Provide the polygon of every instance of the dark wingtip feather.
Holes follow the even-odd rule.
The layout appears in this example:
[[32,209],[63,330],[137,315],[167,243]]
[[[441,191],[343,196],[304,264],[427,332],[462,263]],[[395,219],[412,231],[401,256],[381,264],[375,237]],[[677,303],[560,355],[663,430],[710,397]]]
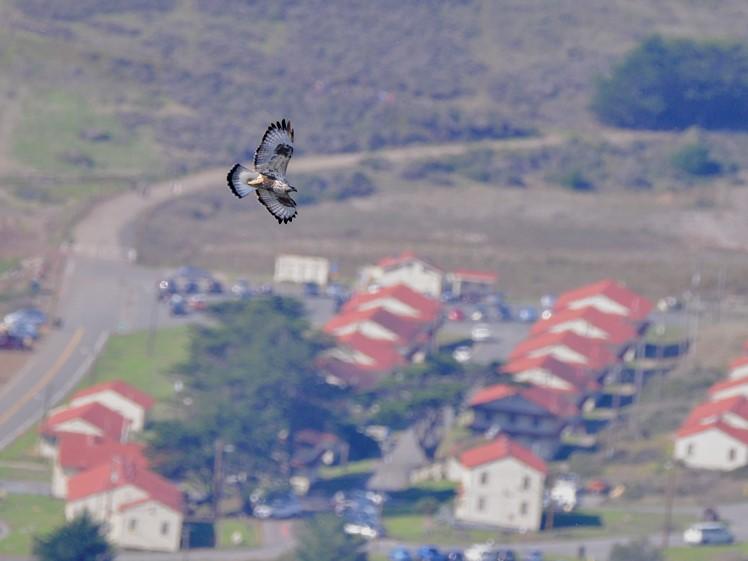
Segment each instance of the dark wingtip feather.
[[242,199],[242,196],[237,192],[235,187],[233,184],[232,177],[241,165],[237,163],[231,168],[226,177],[228,186],[233,194],[238,198]]

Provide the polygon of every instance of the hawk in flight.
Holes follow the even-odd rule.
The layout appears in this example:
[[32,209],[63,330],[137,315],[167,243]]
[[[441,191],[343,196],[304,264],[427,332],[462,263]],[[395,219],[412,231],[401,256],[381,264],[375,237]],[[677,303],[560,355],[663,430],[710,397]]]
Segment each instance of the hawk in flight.
[[298,191],[286,181],[286,170],[293,153],[294,132],[289,121],[285,119],[269,125],[254,155],[254,172],[237,163],[233,166],[227,175],[228,185],[233,194],[239,198],[245,197],[254,189],[259,200],[277,220],[279,224],[291,222],[297,213],[296,203],[291,197],[291,193]]

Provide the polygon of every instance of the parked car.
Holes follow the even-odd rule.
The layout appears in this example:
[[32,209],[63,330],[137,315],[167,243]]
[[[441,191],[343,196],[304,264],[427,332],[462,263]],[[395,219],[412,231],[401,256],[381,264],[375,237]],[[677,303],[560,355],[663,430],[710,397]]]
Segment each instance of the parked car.
[[459,308],[456,307],[451,309],[447,312],[447,319],[451,321],[463,321],[465,318],[465,313]]
[[725,524],[717,522],[703,522],[691,525],[683,534],[683,538],[686,543],[690,545],[730,544],[734,542],[734,537],[732,533]]
[[192,310],[197,311],[201,311],[207,309],[207,302],[204,296],[199,294],[195,294],[190,296],[187,300],[188,307]]
[[465,363],[471,360],[472,356],[472,350],[469,346],[465,345],[461,345],[456,348],[452,353],[453,359],[459,363]]
[[492,550],[483,556],[482,561],[517,561],[516,555],[513,550],[509,549],[495,549],[497,550]]
[[542,551],[538,550],[533,550],[529,552],[524,556],[524,561],[543,561],[544,557]]
[[189,308],[186,299],[182,296],[178,294],[173,294],[169,300],[170,313],[175,316],[180,315],[187,315],[189,312]]
[[449,561],[465,561],[465,557],[462,551],[458,550],[451,550],[447,552],[446,553],[446,560]]
[[401,547],[396,547],[389,552],[388,557],[389,561],[413,561],[413,557],[408,549]]
[[210,281],[208,288],[208,292],[211,294],[221,294],[225,291],[223,285],[218,279],[214,279]]
[[369,539],[375,539],[379,537],[383,534],[383,530],[377,517],[362,515],[353,515],[348,518],[343,528],[345,533],[352,535],[359,535],[362,537]]
[[419,547],[416,553],[416,558],[420,561],[444,561],[445,557],[437,547],[432,545],[424,545]]
[[533,323],[539,319],[540,315],[537,309],[530,307],[521,307],[515,314],[517,319],[522,322],[527,323]]
[[241,299],[245,299],[251,297],[251,288],[249,282],[243,279],[241,279],[234,283],[231,287],[231,293],[235,296]]
[[316,283],[312,282],[306,282],[303,286],[303,292],[305,297],[316,297],[320,295],[320,291],[319,287]]
[[482,561],[484,553],[490,553],[494,546],[494,541],[489,541],[484,543],[474,544],[467,548],[464,552],[464,556],[466,561]]
[[274,518],[278,519],[283,518],[291,518],[301,515],[303,511],[301,504],[298,499],[292,492],[287,495],[277,497],[258,503],[253,509],[253,513],[255,517],[262,519]]
[[492,335],[491,329],[488,325],[484,324],[480,324],[473,327],[471,331],[471,337],[473,341],[480,342],[488,340]]
[[48,318],[46,314],[38,308],[30,307],[26,308],[22,308],[5,316],[4,321],[5,324],[9,325],[20,322],[31,324],[37,328],[38,328],[48,323]]

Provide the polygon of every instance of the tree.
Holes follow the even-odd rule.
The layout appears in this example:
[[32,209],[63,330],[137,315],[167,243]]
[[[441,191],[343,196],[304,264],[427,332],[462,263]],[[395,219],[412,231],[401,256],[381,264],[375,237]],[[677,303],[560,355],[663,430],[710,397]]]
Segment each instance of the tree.
[[675,169],[682,173],[690,176],[705,177],[717,175],[722,172],[723,168],[721,163],[712,158],[709,147],[704,144],[699,142],[695,142],[684,146],[675,151],[671,157],[671,162]]
[[213,307],[210,311],[218,325],[196,328],[192,337],[189,360],[181,369],[186,387],[185,391],[192,399],[189,413],[181,419],[158,422],[152,426],[149,451],[156,468],[167,477],[191,480],[210,490],[217,439],[230,446],[223,471],[227,476],[233,471],[242,471],[251,478],[250,484],[271,485],[288,479],[293,445],[293,435],[302,428],[334,429],[337,425],[335,415],[340,391],[326,384],[315,368],[316,358],[328,345],[328,341],[311,329],[304,318],[302,303],[286,298],[273,297],[242,302],[226,302]]
[[615,544],[612,549],[609,557],[609,561],[662,561],[663,557],[660,551],[645,540],[635,541],[624,544]]
[[298,537],[298,545],[296,549],[296,558],[300,561],[366,561],[367,556],[363,548],[363,539],[355,538],[343,532],[343,521],[333,516],[324,515],[312,518],[306,521]]
[[102,524],[94,521],[86,510],[84,513],[45,536],[35,538],[33,548],[33,554],[40,561],[113,561],[116,555],[113,548],[104,535]]
[[668,39],[653,35],[627,54],[621,63],[614,67],[610,75],[599,80],[591,107],[601,121],[616,126],[640,129],[683,129],[694,125],[709,129],[748,129],[748,50],[743,44],[724,41],[697,41],[689,39]]

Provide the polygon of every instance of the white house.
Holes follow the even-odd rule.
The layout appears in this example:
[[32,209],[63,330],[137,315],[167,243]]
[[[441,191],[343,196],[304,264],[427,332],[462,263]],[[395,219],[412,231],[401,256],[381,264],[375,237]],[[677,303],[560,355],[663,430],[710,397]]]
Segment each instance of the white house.
[[106,523],[109,539],[118,547],[155,551],[175,552],[180,548],[183,517],[183,505],[181,493],[177,487],[158,475],[137,464],[116,456],[109,461],[71,477],[68,483],[68,494],[65,509],[66,520],[70,520],[87,510],[93,518]]
[[743,356],[731,361],[728,372],[728,378],[733,380],[748,377],[748,356]]
[[653,306],[649,300],[634,292],[615,280],[607,279],[566,292],[560,295],[554,304],[554,310],[559,311],[566,309],[575,310],[586,308],[594,308],[603,313],[615,314],[626,318],[636,323],[642,322],[649,314]]
[[449,470],[458,477],[460,487],[455,504],[455,517],[462,522],[494,526],[502,528],[529,531],[539,530],[541,525],[545,479],[547,474],[547,466],[541,459],[524,447],[506,437],[502,436],[493,441],[468,450],[458,456],[457,470]]
[[77,392],[70,401],[70,406],[74,407],[92,403],[98,403],[120,414],[128,420],[132,431],[142,431],[148,411],[152,408],[155,402],[153,398],[146,393],[120,380],[113,381],[103,382]]
[[355,293],[345,304],[342,309],[343,313],[354,311],[364,311],[379,308],[398,316],[427,323],[435,322],[439,319],[441,308],[439,300],[424,295],[403,284],[398,284],[387,287],[382,287],[367,291]]
[[477,299],[495,293],[498,277],[496,273],[488,271],[483,271],[459,269],[446,274],[446,282],[450,291],[453,295],[463,299]]
[[274,281],[278,283],[285,282],[295,283],[299,284],[304,283],[313,283],[322,286],[326,285],[329,280],[330,268],[330,263],[328,259],[320,257],[292,255],[278,255],[275,260]]
[[748,465],[748,428],[737,428],[721,420],[717,420],[704,424],[685,424],[677,433],[674,454],[675,458],[692,468],[724,471],[731,471]]
[[722,399],[712,401],[708,401],[694,407],[681,427],[690,427],[696,425],[706,425],[716,421],[721,421],[733,427],[741,429],[748,429],[748,398],[739,395]]
[[99,403],[86,403],[88,404],[67,407],[59,410],[42,422],[40,429],[41,438],[40,451],[41,455],[48,458],[54,458],[57,453],[57,445],[60,435],[66,433],[73,433],[123,442],[127,440],[129,428],[129,421],[117,412]]
[[129,460],[146,468],[148,463],[143,453],[143,445],[136,443],[122,443],[107,439],[90,435],[71,433],[62,433],[59,437],[57,445],[57,453],[53,458],[52,479],[52,495],[59,498],[66,498],[69,478],[100,464],[107,462],[113,457],[118,456]]
[[381,259],[376,265],[363,269],[360,276],[362,284],[366,286],[375,285],[385,287],[403,283],[416,291],[437,299],[441,295],[444,276],[443,271],[431,264],[417,257],[412,252],[404,252],[398,257]]

